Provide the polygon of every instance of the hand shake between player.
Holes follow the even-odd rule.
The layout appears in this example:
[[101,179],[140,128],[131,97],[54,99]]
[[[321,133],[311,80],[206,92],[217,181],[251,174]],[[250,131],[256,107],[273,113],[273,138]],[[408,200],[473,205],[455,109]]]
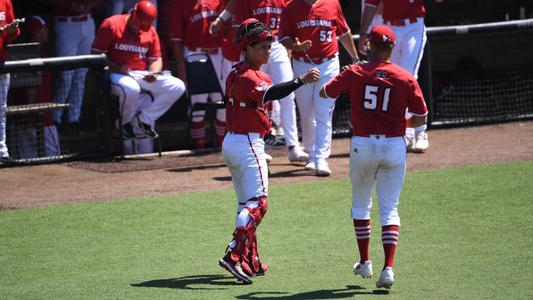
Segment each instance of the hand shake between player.
[[299,77],[305,84],[310,84],[315,82],[319,80],[320,78],[320,71],[316,68],[310,68],[307,73]]

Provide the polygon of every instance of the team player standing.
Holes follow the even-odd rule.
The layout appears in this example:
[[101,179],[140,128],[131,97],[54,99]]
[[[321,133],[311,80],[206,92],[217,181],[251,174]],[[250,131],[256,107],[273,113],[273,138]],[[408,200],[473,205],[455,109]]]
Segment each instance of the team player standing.
[[[360,256],[360,260],[354,264],[354,273],[363,277],[371,277],[373,273],[369,252],[370,235],[371,231],[370,212],[372,205],[372,191],[375,185],[378,198],[379,214],[382,231],[382,238],[385,260],[381,274],[376,284],[378,288],[390,288],[394,282],[393,262],[399,237],[400,218],[398,214],[399,197],[404,181],[406,166],[406,157],[405,142],[403,138],[406,128],[424,125],[427,120],[427,109],[419,86],[415,78],[405,70],[391,62],[390,57],[395,44],[395,36],[393,31],[384,24],[372,29],[370,33],[371,62],[365,64],[352,66],[338,75],[321,89],[320,95],[325,98],[336,98],[343,92],[349,93],[351,112],[351,119],[354,124],[350,155],[350,176],[352,187],[352,218]],[[405,118],[405,110],[410,112],[410,117]]]

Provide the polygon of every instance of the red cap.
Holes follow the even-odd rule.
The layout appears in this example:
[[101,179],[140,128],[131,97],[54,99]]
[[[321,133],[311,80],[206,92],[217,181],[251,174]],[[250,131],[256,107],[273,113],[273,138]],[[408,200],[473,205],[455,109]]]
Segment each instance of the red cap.
[[138,26],[141,31],[147,31],[150,29],[153,22],[157,16],[157,9],[155,5],[150,1],[144,0],[137,3],[133,9],[131,16],[131,21]]
[[395,43],[395,35],[393,30],[389,27],[385,25],[379,25],[372,28],[372,29],[370,33],[370,39],[371,43],[376,44]]
[[245,49],[247,45],[251,45],[257,42],[268,40],[272,40],[273,36],[271,30],[264,24],[258,20],[254,18],[248,18],[242,22],[236,32],[235,41],[241,49]]
[[31,16],[25,22],[23,28],[23,32],[30,35],[34,34],[42,28],[46,26],[46,23],[44,19],[43,19],[39,16]]

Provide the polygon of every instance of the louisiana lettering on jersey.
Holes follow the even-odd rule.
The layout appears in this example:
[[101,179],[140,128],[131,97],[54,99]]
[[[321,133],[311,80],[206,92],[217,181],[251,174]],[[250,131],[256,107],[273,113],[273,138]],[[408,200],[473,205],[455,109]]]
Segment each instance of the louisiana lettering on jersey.
[[254,9],[253,8],[252,13],[255,17],[256,16],[264,14],[276,14],[281,15],[283,11],[283,9],[282,8],[272,7],[262,7]]
[[116,50],[130,52],[134,52],[139,53],[139,55],[145,56],[148,51],[148,48],[137,45],[125,44],[115,43],[114,48]]
[[218,16],[219,13],[215,11],[202,11],[202,12],[195,14],[190,18],[192,24],[193,23],[199,21],[203,19],[208,19],[206,18],[214,17]]
[[298,29],[310,27],[331,27],[333,26],[333,22],[330,20],[310,19],[308,20],[304,20],[297,23],[297,27]]

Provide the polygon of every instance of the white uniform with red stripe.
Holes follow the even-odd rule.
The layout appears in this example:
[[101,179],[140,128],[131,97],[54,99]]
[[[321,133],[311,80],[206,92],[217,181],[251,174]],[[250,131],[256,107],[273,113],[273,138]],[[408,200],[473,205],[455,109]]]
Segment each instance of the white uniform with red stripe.
[[226,95],[229,99],[226,111],[228,132],[223,142],[222,149],[223,158],[230,171],[239,204],[238,211],[242,210],[250,199],[268,195],[268,172],[265,154],[263,137],[270,128],[269,120],[266,114],[266,107],[263,103],[263,98],[268,87],[272,84],[268,75],[246,63],[239,63],[227,78]]
[[[237,25],[248,18],[255,18],[269,27],[274,37],[269,62],[261,67],[261,70],[268,74],[272,80],[273,84],[289,81],[293,79],[293,73],[290,60],[286,49],[282,44],[278,42],[279,30],[282,12],[286,6],[288,1],[284,0],[246,0],[242,1],[238,1],[235,10],[235,19]],[[286,144],[288,147],[295,146],[299,146],[297,123],[294,99],[294,94],[292,93],[288,96],[279,100],[280,108],[280,119],[282,127],[284,131]]]
[[[95,37],[95,24],[93,19],[89,10],[89,4],[97,0],[74,0],[70,2],[72,6],[79,5],[85,5],[86,12],[82,13],[68,9],[57,8],[55,12],[54,24],[55,32],[55,47],[57,56],[67,56],[86,55],[90,53],[92,43]],[[87,72],[86,67],[73,70],[69,70],[61,72],[57,84],[54,97],[54,102],[59,103],[69,102],[68,113],[68,123],[74,123],[79,122],[83,102],[85,85],[85,80]],[[61,123],[63,111],[62,109],[52,111],[55,123]]]
[[309,154],[309,160],[318,164],[327,159],[331,151],[332,125],[332,115],[334,108],[334,102],[321,99],[319,95],[320,87],[339,73],[338,45],[337,36],[351,34],[338,0],[319,0],[311,6],[302,0],[295,0],[289,3],[281,16],[280,41],[287,37],[298,38],[300,42],[311,40],[313,45],[306,53],[293,51],[293,68],[294,74],[299,75],[303,74],[315,66],[320,72],[320,79],[315,83],[302,86],[295,93],[297,103],[300,114],[300,122],[304,147]]
[[350,176],[352,184],[352,219],[357,220],[369,220],[372,203],[372,191],[375,185],[379,201],[379,209],[381,225],[400,225],[400,220],[397,209],[400,195],[404,180],[406,167],[406,158],[405,143],[403,137],[406,127],[405,113],[406,109],[413,114],[423,116],[428,113],[421,90],[413,76],[393,63],[380,61],[373,61],[363,65],[355,65],[344,71],[336,77],[325,86],[325,92],[328,97],[337,98],[343,91],[349,94],[350,100],[352,124],[357,124],[353,129],[350,156]]
[[[6,143],[6,115],[5,111],[7,104],[7,98],[10,80],[10,73],[5,73],[0,75],[0,157],[9,157],[8,149]],[[13,8],[11,0],[0,0],[0,26],[4,26],[13,22],[14,18]],[[10,35],[5,30],[0,35],[0,62],[4,62],[7,58],[6,47],[6,43],[14,39],[19,35],[20,31],[17,29],[14,34]]]
[[[107,18],[100,27],[92,47],[93,52],[105,53],[110,61],[117,65],[127,65],[130,70],[129,75],[117,73],[111,73],[111,92],[119,97],[122,124],[126,124],[132,121],[133,117],[137,114],[140,121],[149,125],[154,129],[155,121],[162,115],[181,97],[185,90],[184,82],[170,75],[157,75],[156,81],[150,82],[143,79],[148,73],[147,69],[149,62],[159,59],[161,54],[159,38],[153,25],[149,31],[133,34],[127,27],[127,15],[118,15]],[[141,95],[141,90],[149,91],[154,96],[153,103],[148,95]],[[149,149],[139,150],[146,153]]]
[[[209,24],[216,19],[219,14],[224,9],[224,4],[222,0],[182,0],[173,2],[173,13],[175,13],[171,23],[170,40],[177,42],[183,42],[184,46],[184,55],[186,59],[189,54],[200,53],[208,53],[218,78],[223,91],[225,87],[224,69],[225,65],[221,50],[223,39],[222,35],[215,36],[209,35]],[[191,135],[192,140],[199,140],[205,143],[205,130],[204,125],[205,111],[197,111],[192,114]],[[191,104],[207,102],[208,98],[216,102],[222,100],[222,96],[216,92],[209,94],[203,94],[191,95]],[[217,135],[220,141],[224,135],[226,117],[223,108],[217,111]]]

